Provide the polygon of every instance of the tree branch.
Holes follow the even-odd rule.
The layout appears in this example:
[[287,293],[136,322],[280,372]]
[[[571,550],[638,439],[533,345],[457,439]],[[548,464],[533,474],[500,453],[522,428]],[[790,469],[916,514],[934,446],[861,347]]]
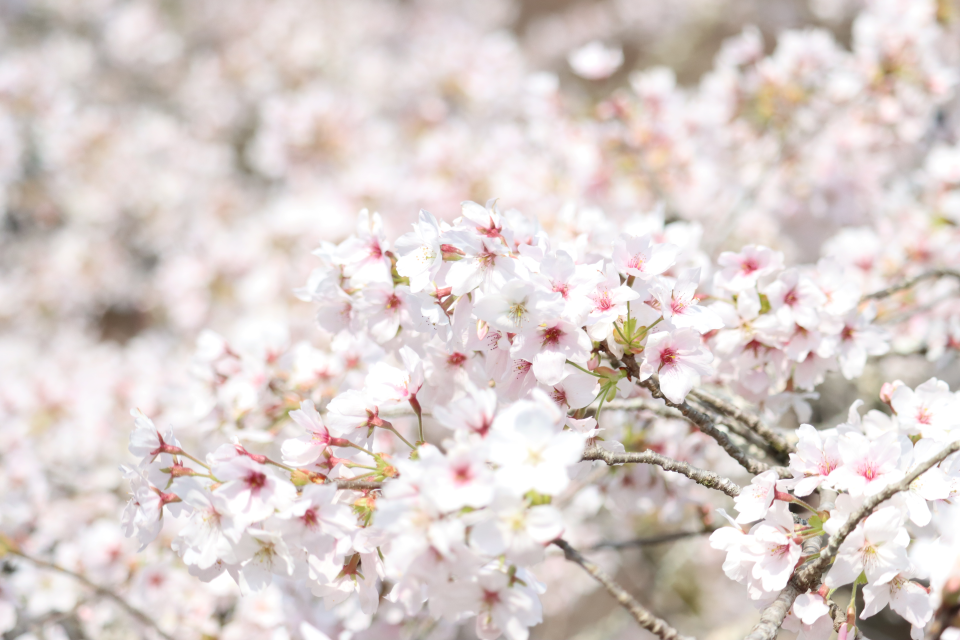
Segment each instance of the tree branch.
[[361,491],[374,490],[382,488],[384,482],[375,481],[371,481],[360,479],[335,479],[330,483],[335,483],[340,490],[352,490]]
[[734,444],[726,433],[719,429],[717,424],[705,413],[698,410],[685,401],[680,403],[674,403],[665,397],[660,389],[659,384],[652,377],[637,383],[651,392],[655,398],[662,399],[669,407],[677,409],[687,420],[693,424],[702,432],[711,437],[735,460],[749,472],[755,475],[759,474],[770,469],[775,469],[782,478],[789,478],[793,475],[784,467],[774,467],[749,455]]
[[641,627],[649,631],[663,640],[693,640],[682,635],[663,620],[655,616],[636,601],[632,596],[596,565],[585,558],[575,549],[562,539],[556,539],[551,543],[562,549],[567,560],[578,564],[597,581],[616,599],[618,603],[628,611]]
[[960,441],[955,441],[934,456],[919,464],[900,481],[889,485],[880,492],[867,498],[859,509],[853,513],[835,534],[831,536],[817,559],[803,566],[795,572],[788,585],[781,593],[775,602],[765,609],[761,616],[761,621],[744,640],[774,640],[786,614],[797,596],[813,588],[818,584],[823,573],[834,559],[844,540],[852,533],[859,523],[869,515],[881,504],[900,492],[907,490],[912,482],[924,473],[944,460],[950,455],[960,450]]
[[[604,403],[603,407],[605,411],[636,411],[645,410],[666,418],[682,420],[683,416],[677,411],[668,407],[664,407],[652,402],[645,398],[641,397],[633,397],[635,398],[618,399]],[[585,408],[585,415],[591,416],[596,414],[595,413],[599,403],[592,404]]]
[[663,534],[644,538],[640,538],[617,542],[611,541],[599,543],[588,549],[588,551],[594,551],[604,549],[624,549],[628,548],[650,546],[667,543],[686,538],[699,536],[709,534],[717,529],[709,526],[702,529],[694,531],[683,531]]
[[586,448],[582,460],[601,460],[610,465],[630,463],[654,464],[666,470],[684,475],[703,486],[720,491],[731,497],[739,496],[741,487],[732,481],[713,472],[695,467],[687,463],[670,458],[649,450],[641,452],[614,453],[595,446]]
[[[750,473],[756,475],[772,468],[776,469],[782,478],[791,478],[792,474],[784,467],[774,467],[748,455],[733,443],[725,432],[721,431],[713,420],[705,413],[696,409],[686,402],[674,403],[664,396],[657,381],[652,378],[640,381],[640,368],[633,354],[625,353],[621,360],[631,378],[635,380],[638,385],[649,390],[654,397],[663,400],[667,406],[677,410],[690,422],[702,432],[716,440],[725,451]],[[616,360],[605,346],[601,344],[601,349],[610,357],[612,362]]]
[[786,458],[788,454],[795,451],[795,447],[781,434],[773,430],[768,426],[757,416],[746,412],[735,405],[709,393],[701,389],[691,389],[690,395],[713,408],[719,412],[741,423],[763,439],[776,453]]
[[935,269],[918,275],[886,288],[863,296],[861,302],[883,299],[910,288],[923,281],[931,279],[937,279],[946,277],[950,277],[960,281],[960,272],[949,269]]
[[145,613],[127,602],[124,598],[110,589],[97,584],[80,574],[48,561],[33,557],[22,552],[8,539],[4,538],[0,540],[0,551],[5,551],[10,554],[24,559],[39,567],[58,572],[70,576],[92,590],[99,596],[105,597],[111,600],[121,607],[124,611],[143,625],[154,630],[163,640],[173,640],[172,636],[160,629],[156,622]]

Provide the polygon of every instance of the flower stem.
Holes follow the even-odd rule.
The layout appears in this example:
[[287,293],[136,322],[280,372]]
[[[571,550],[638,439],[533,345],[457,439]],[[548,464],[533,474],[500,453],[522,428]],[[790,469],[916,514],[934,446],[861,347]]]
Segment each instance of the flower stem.
[[372,457],[376,457],[376,454],[361,446],[350,441],[348,446],[349,446],[358,450]]
[[386,429],[390,431],[396,435],[401,441],[413,450],[417,448],[407,440],[397,431],[393,425],[389,423],[385,423],[382,428]]
[[793,496],[791,502],[800,506],[806,509],[815,514],[819,513],[815,508],[806,502],[799,498]]
[[603,378],[603,376],[584,368],[569,360],[566,360],[566,363],[571,365],[583,372],[598,378]]
[[273,460],[267,457],[266,462],[267,464],[271,464],[292,473],[296,471],[294,468],[279,462]]
[[209,466],[197,458],[190,454],[186,452],[181,450],[180,455],[200,465],[209,471],[211,467]]

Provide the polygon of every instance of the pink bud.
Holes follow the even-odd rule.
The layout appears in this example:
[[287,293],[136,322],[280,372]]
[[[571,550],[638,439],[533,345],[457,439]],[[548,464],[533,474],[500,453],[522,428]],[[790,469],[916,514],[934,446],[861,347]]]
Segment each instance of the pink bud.
[[445,260],[458,259],[461,257],[465,256],[465,253],[460,249],[453,245],[447,244],[443,244],[440,246],[444,261]]
[[248,457],[254,461],[260,464],[266,464],[267,460],[267,456],[260,454],[253,454],[246,450],[244,446],[239,444],[235,444],[234,446],[239,455],[243,455]]
[[478,339],[483,340],[486,336],[489,331],[489,326],[487,322],[482,320],[477,320],[477,335]]
[[897,389],[904,384],[901,380],[896,380],[893,382],[887,382],[882,385],[879,396],[882,401],[887,404],[890,405],[894,394]]

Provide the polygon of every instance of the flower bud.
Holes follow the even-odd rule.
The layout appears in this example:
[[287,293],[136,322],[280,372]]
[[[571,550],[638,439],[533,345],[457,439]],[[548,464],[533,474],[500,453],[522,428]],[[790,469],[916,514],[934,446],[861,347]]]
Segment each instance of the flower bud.
[[893,395],[898,388],[904,384],[902,380],[896,380],[892,382],[887,382],[882,385],[879,396],[882,402],[891,405]]
[[447,244],[443,244],[440,246],[444,262],[445,261],[454,261],[462,259],[466,254],[460,249],[453,245]]

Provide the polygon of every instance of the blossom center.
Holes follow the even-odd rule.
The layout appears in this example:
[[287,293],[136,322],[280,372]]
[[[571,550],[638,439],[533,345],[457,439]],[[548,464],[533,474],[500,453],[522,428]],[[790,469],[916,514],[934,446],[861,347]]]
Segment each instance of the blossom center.
[[300,519],[308,529],[316,529],[319,523],[316,510],[315,508],[309,508]]
[[510,306],[508,310],[508,314],[514,324],[518,326],[522,325],[523,319],[527,312],[525,301],[521,301]]
[[875,463],[871,461],[863,462],[858,469],[858,474],[870,481],[874,480],[880,474]]
[[545,329],[541,332],[542,336],[542,346],[554,345],[558,345],[563,332],[560,328],[555,326]]
[[463,463],[453,467],[453,478],[456,485],[463,485],[468,483],[475,477],[469,464]]
[[745,258],[741,264],[741,270],[743,274],[748,275],[752,274],[758,270],[760,266],[758,262],[755,258]]
[[646,256],[642,253],[638,253],[631,256],[630,257],[627,262],[627,267],[633,269],[640,270],[642,271],[644,264],[646,260]]
[[609,291],[604,291],[595,295],[594,298],[596,309],[602,311],[607,311],[614,307]]
[[675,349],[671,347],[667,347],[661,351],[660,356],[661,366],[667,366],[675,364],[677,362],[679,355]]
[[253,490],[258,490],[263,488],[266,484],[266,476],[264,473],[256,471],[250,471],[246,476],[244,480],[248,487]]
[[496,258],[496,254],[485,249],[482,252],[478,253],[476,259],[479,266],[483,269],[487,269],[494,265]]

